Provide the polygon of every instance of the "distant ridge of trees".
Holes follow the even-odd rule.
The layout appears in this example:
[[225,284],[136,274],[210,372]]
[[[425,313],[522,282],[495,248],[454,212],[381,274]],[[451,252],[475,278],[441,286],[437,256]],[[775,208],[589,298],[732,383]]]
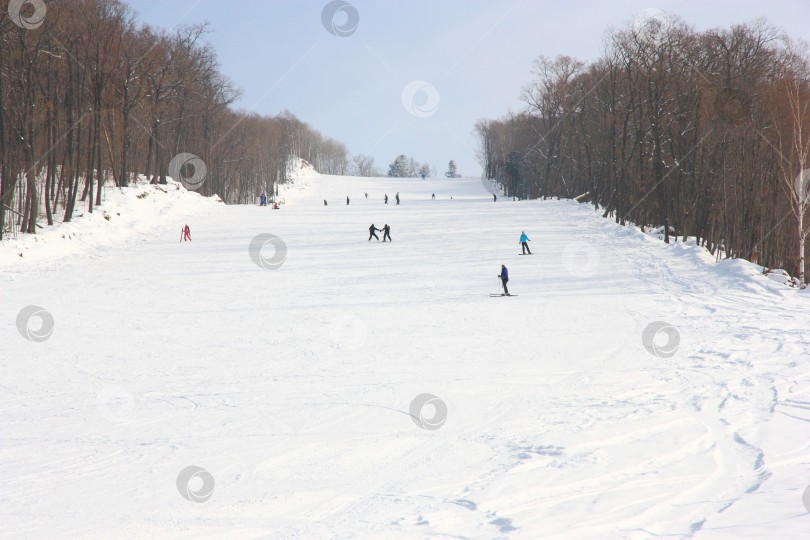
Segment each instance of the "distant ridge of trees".
[[807,45],[784,36],[762,19],[747,24],[698,32],[676,17],[667,15],[665,20],[637,28],[630,26],[608,31],[604,55],[589,65],[567,56],[536,59],[532,79],[521,92],[527,110],[496,120],[480,120],[476,125],[480,160],[487,178],[499,184],[508,196],[573,198],[587,192],[590,202],[621,223],[631,222],[644,226],[663,226],[666,241],[690,236],[714,253],[721,249],[727,256],[749,258],[771,268],[785,268],[805,282],[807,267],[804,249],[810,229],[810,196],[810,66]]
[[[60,0],[56,2],[29,2],[23,6],[22,19],[11,20],[8,0],[0,0],[0,239],[7,228],[35,234],[43,210],[50,225],[58,218],[68,222],[81,205],[91,212],[101,202],[102,186],[110,182],[123,187],[134,181],[134,174],[143,174],[156,183],[166,182],[169,161],[179,153],[193,153],[205,163],[208,172],[198,192],[206,195],[217,194],[227,203],[247,203],[285,178],[286,164],[291,156],[302,157],[324,174],[345,174],[348,167],[346,146],[323,135],[288,112],[270,117],[231,109],[240,92],[220,72],[215,53],[204,41],[205,25],[183,26],[169,32],[136,23],[132,10],[119,0]],[[37,3],[46,10],[37,14]],[[32,24],[23,24],[43,15]]]

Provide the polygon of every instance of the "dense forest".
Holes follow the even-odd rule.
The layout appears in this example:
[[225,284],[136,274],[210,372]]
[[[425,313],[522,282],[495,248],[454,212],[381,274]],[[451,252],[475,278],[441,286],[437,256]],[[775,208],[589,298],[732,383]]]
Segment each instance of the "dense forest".
[[319,172],[344,175],[348,166],[346,146],[325,136],[287,112],[271,117],[236,111],[231,107],[240,93],[219,71],[215,52],[205,43],[206,25],[181,26],[169,32],[137,23],[132,9],[118,0],[73,0],[45,1],[0,0],[0,237],[8,230],[35,233],[44,216],[50,226],[56,220],[70,221],[79,207],[91,211],[101,203],[104,185],[126,186],[134,181],[136,175],[145,175],[154,183],[165,183],[170,164],[179,153],[199,156],[180,172],[191,177],[206,171],[198,191],[205,195],[217,194],[228,203],[254,202],[256,196],[284,180],[290,155],[307,159]]
[[804,248],[810,228],[808,216],[810,175],[810,66],[806,44],[792,40],[762,20],[726,29],[697,31],[675,16],[664,15],[606,32],[604,53],[590,65],[564,55],[551,59],[541,56],[534,63],[532,80],[521,90],[526,109],[497,120],[480,120],[475,128],[479,141],[479,157],[486,178],[499,184],[508,196],[524,198],[565,197],[588,201],[621,224],[631,222],[646,227],[662,227],[667,242],[691,237],[719,256],[747,258],[772,268],[784,268],[805,282]]

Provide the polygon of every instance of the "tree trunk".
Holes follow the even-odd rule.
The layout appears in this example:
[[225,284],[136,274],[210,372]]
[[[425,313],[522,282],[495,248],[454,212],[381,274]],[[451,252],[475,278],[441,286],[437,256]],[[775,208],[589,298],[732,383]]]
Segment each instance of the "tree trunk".
[[[24,232],[31,234],[36,234],[36,221],[38,217],[37,191],[36,180],[36,166],[32,165],[27,168],[26,174],[28,198],[29,208],[26,212],[27,216],[27,226],[25,226]],[[31,152],[28,158],[33,163],[33,153]],[[27,148],[26,153],[30,152]]]
[[800,205],[799,209],[797,223],[798,240],[799,244],[798,249],[798,277],[800,282],[800,286],[804,289],[805,283],[805,247],[806,233],[803,227],[803,212],[804,208]]
[[129,84],[125,83],[123,89],[122,127],[123,137],[121,155],[121,164],[120,175],[118,181],[118,186],[125,187],[128,185],[127,164],[129,149],[131,142],[131,137],[129,133],[129,114],[130,110],[129,99]]
[[101,92],[100,88],[96,100],[96,107],[95,111],[96,121],[96,126],[94,142],[96,156],[98,185],[95,204],[99,206],[102,204],[101,197],[105,176],[102,170],[102,153],[100,139],[102,129],[101,106]]

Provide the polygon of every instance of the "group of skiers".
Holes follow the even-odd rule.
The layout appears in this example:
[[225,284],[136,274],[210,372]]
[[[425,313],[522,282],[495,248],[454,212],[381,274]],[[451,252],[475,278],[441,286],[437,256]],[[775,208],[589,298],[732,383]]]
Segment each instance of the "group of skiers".
[[[266,206],[268,202],[266,196],[263,192],[260,197],[260,206]],[[274,202],[272,208],[275,209],[279,209],[279,206],[277,202]]]
[[[397,192],[395,196],[396,204],[399,205],[400,203],[400,196]],[[389,197],[386,193],[384,196],[384,204],[388,204]],[[346,205],[350,205],[350,198],[348,195],[346,198]],[[328,206],[328,202],[325,198],[323,201],[324,206]],[[262,201],[261,205],[264,205],[264,196],[262,193]],[[368,199],[368,192],[364,193],[366,199]],[[434,197],[435,199],[435,194]]]
[[[380,240],[376,233],[379,232],[384,232],[382,242],[392,241],[390,234],[390,226],[386,223],[383,228],[379,229],[372,223],[369,228],[369,236],[368,241],[370,242],[372,238],[376,238],[379,242]],[[507,284],[509,280],[508,270],[506,266],[502,264],[499,276],[503,289],[503,296],[511,296],[508,290]],[[522,255],[531,255],[532,253],[528,245],[531,240],[530,240],[525,231],[522,231],[519,240],[519,244],[522,246]]]
[[[400,203],[400,196],[397,192],[395,196],[396,204],[399,205]],[[388,204],[389,197],[386,193],[384,196],[384,204]],[[350,198],[348,195],[346,198],[346,205],[350,205]],[[493,193],[493,202],[497,202],[497,195]],[[435,193],[432,193],[431,199],[434,200],[436,199]],[[325,199],[323,200],[324,206],[328,206],[327,200]],[[264,194],[262,194],[262,205],[264,205]],[[364,193],[366,199],[368,199],[368,193]],[[453,199],[452,195],[449,199]]]
[[[369,228],[369,243],[373,237],[380,241],[377,232],[384,232],[382,242],[392,241],[390,233],[390,226],[386,223],[381,229],[376,227],[372,222]],[[501,281],[504,293],[500,296],[512,296],[508,290],[507,284],[509,280],[508,268],[502,264],[500,273],[498,277]],[[532,253],[528,245],[530,240],[523,230],[518,241],[522,248],[522,255],[531,255]],[[181,242],[186,241],[191,241],[189,226],[186,224],[181,230]],[[260,206],[267,206],[267,198],[263,192],[260,198]],[[399,193],[395,194],[396,204],[400,203]],[[385,193],[384,200],[386,205],[388,202],[388,195]],[[347,195],[346,204],[350,205],[350,199]],[[497,195],[493,194],[493,200],[497,202]],[[273,206],[274,209],[278,209],[277,201]],[[327,206],[327,200],[323,199],[324,206]],[[435,200],[435,193],[433,193],[431,198]],[[366,199],[369,193],[364,193]]]
[[376,228],[373,222],[369,228],[369,233],[370,233],[368,241],[370,241],[372,237],[377,239],[379,242],[380,238],[377,236],[376,232],[385,232],[383,237],[382,242],[386,242],[386,237],[390,241],[392,241],[390,234],[390,226],[386,223],[382,229]]
[[[511,296],[508,290],[507,284],[509,280],[508,270],[506,266],[502,264],[501,267],[501,271],[498,277],[501,281],[504,293],[502,294],[506,296]],[[527,243],[531,241],[526,234],[525,231],[522,231],[519,241],[522,247],[522,255],[531,254],[531,252]]]

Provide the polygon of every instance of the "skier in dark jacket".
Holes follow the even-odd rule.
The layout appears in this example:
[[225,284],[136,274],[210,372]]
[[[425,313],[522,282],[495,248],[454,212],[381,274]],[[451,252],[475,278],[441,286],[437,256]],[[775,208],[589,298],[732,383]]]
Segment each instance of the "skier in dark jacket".
[[502,269],[500,274],[499,277],[501,279],[505,295],[509,295],[510,294],[507,287],[507,283],[509,279],[508,276],[508,271],[504,264],[503,266],[502,264]]
[[524,230],[520,237],[519,243],[520,242],[522,246],[523,254],[525,254],[528,250],[528,254],[532,254],[528,246],[527,242],[531,241],[526,234]]
[[348,205],[350,204],[350,200],[348,196],[347,196],[346,200],[346,204]]
[[395,197],[396,199],[396,204],[399,205],[400,203],[400,197],[398,192]]
[[385,224],[382,230],[384,233],[383,240],[381,241],[385,242],[387,237],[389,241],[392,241],[390,234],[390,226],[387,224]]
[[384,198],[385,204],[388,204],[388,197],[386,193]]
[[497,195],[495,194],[493,194],[493,202],[497,202]]
[[382,229],[377,229],[374,225],[373,223],[369,228],[370,235],[369,238],[369,242],[373,236],[375,238],[379,241],[380,240],[375,231],[382,231]]
[[323,202],[325,207],[326,205],[327,207],[327,200],[325,200]]

